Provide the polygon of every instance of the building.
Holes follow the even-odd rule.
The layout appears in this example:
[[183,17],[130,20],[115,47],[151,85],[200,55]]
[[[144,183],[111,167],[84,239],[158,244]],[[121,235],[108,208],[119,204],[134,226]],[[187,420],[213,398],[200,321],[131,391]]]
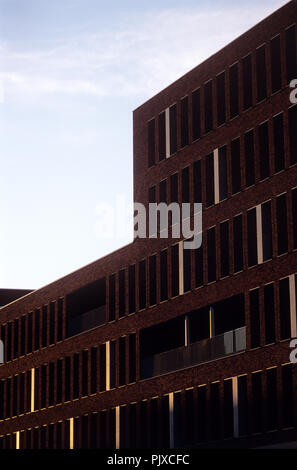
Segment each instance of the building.
[[297,236],[297,105],[291,105],[289,83],[296,78],[296,35],[297,1],[293,0],[134,111],[134,200],[147,206],[149,202],[203,202],[203,241],[200,249],[184,251],[182,239],[139,239],[113,253],[2,308],[0,313],[1,335],[5,351],[5,363],[0,366],[0,441],[2,448],[86,448],[235,447],[296,446],[297,405],[295,393],[297,382],[296,366],[290,362],[290,339],[296,338]]

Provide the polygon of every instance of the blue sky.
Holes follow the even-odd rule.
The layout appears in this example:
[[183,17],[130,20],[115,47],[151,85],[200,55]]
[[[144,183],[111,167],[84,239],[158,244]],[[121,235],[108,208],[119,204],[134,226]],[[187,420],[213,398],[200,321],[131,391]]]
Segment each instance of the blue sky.
[[132,167],[132,111],[148,99],[286,2],[279,0],[243,1],[199,0],[124,1],[78,0],[0,0],[0,221],[0,287],[38,288],[91,262],[131,241],[128,235],[121,238],[103,239],[98,236],[101,221],[96,210],[101,202],[114,203],[119,194],[131,203],[133,190]]

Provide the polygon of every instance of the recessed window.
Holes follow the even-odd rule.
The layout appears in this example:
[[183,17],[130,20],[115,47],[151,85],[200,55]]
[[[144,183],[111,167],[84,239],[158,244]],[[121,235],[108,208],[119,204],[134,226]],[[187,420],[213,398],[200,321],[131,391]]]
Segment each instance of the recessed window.
[[274,288],[274,284],[271,284],[264,286],[264,304],[265,326],[265,344],[272,344],[275,340],[275,303]]
[[277,218],[277,224],[278,246],[278,255],[285,254],[288,250],[288,240],[287,217],[287,209],[286,194],[283,194],[276,198]]
[[285,33],[286,58],[286,67],[287,83],[289,84],[292,80],[297,78],[296,55],[296,29],[295,25],[293,25],[287,29]]
[[257,49],[256,54],[256,58],[257,80],[257,102],[261,102],[262,100],[266,99],[267,95],[267,88],[266,65],[266,46],[264,45]]
[[283,117],[283,113],[274,116],[273,121],[274,143],[274,159],[275,173],[276,173],[284,169],[285,165],[284,146],[284,138]]
[[231,157],[232,179],[232,194],[235,194],[241,191],[241,161],[240,142],[240,138],[237,138],[231,142]]
[[201,113],[200,104],[200,89],[196,90],[192,93],[192,122],[193,142],[201,137],[201,122],[200,111]]
[[148,166],[149,168],[155,165],[155,119],[152,119],[152,120],[148,122]]
[[258,126],[258,132],[259,152],[259,156],[258,158],[260,170],[260,181],[270,176],[270,157],[269,144],[269,140],[268,121]]
[[208,282],[212,282],[216,280],[216,238],[215,227],[212,228],[207,230],[207,238],[208,260]]
[[188,115],[188,97],[186,97],[181,100],[181,146],[182,148],[188,145],[189,143]]
[[260,346],[260,322],[259,299],[259,289],[255,289],[251,291],[250,292],[249,296],[250,304],[250,318],[251,344],[251,348],[255,348]]
[[229,223],[230,222],[226,221],[220,224],[220,245],[221,257],[220,262],[221,260],[221,277],[224,277],[229,275]]
[[281,46],[280,35],[278,35],[270,41],[271,66],[271,77],[272,93],[274,93],[278,91],[282,88],[281,65]]
[[252,78],[252,65],[251,54],[242,59],[243,84],[243,106],[244,110],[245,110],[251,107],[253,103],[253,99]]
[[212,87],[212,81],[210,81],[204,85],[204,96],[205,126],[205,134],[213,129],[213,108]]
[[229,84],[230,106],[230,117],[231,119],[238,115],[239,111],[239,97],[238,76],[238,64],[235,64],[229,68]]
[[254,132],[255,131],[251,130],[246,133],[245,134],[244,138],[245,154],[245,171],[246,183],[246,187],[248,187],[252,186],[255,182],[255,161],[254,138]]
[[296,133],[297,125],[297,105],[296,105],[288,109],[289,130],[290,150],[290,161],[291,165],[294,165],[297,161],[297,131]]
[[222,72],[221,74],[217,76],[216,80],[217,102],[217,122],[218,126],[222,125],[226,120],[226,110],[225,89],[225,72]]
[[243,240],[242,219],[242,215],[239,215],[233,218],[233,236],[234,240],[233,244],[234,262],[234,273],[241,271],[243,268]]

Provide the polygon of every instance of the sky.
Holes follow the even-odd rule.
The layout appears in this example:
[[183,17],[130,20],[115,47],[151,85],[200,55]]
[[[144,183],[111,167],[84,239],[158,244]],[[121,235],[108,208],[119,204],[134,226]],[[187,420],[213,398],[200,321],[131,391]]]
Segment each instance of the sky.
[[133,110],[285,3],[280,0],[223,1],[219,0],[120,0],[0,0],[0,261],[0,288],[20,288],[37,289],[107,254],[132,241],[132,227],[120,236],[104,236],[103,204],[133,203],[133,144],[132,114]]

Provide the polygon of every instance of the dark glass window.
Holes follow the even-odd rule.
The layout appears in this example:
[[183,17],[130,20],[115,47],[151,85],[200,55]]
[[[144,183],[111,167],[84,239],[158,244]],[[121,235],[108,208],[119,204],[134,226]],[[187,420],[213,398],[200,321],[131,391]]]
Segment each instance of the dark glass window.
[[220,148],[219,149],[218,153],[219,165],[219,200],[222,201],[227,198],[228,194],[227,173],[227,148],[228,147],[224,146]]
[[111,321],[115,320],[115,292],[116,278],[115,274],[113,274],[109,276],[109,321]]
[[283,403],[282,410],[282,415],[283,423],[282,421],[283,428],[286,428],[292,426],[294,422],[294,402],[293,381],[292,368],[292,364],[287,364],[289,365],[282,366],[282,405]]
[[255,290],[250,291],[249,297],[250,301],[250,319],[251,341],[251,348],[255,348],[259,346],[260,346],[260,322],[259,299],[259,289],[255,289]]
[[155,119],[152,119],[152,120],[148,122],[148,166],[149,168],[155,165]]
[[272,93],[274,93],[281,89],[282,85],[281,72],[281,48],[280,35],[278,35],[270,41],[271,63],[271,77],[272,89]]
[[269,177],[270,173],[269,150],[269,141],[268,122],[266,122],[258,126],[258,131],[259,153],[259,159],[260,175],[260,179],[262,180],[268,177]]
[[240,138],[237,138],[231,142],[231,156],[232,178],[232,194],[234,194],[238,193],[241,189],[241,164],[240,159],[241,161],[240,148]]
[[284,169],[285,165],[284,148],[284,139],[283,118],[283,113],[274,116],[273,121],[274,143],[274,164],[276,173]]
[[171,203],[174,202],[178,202],[178,173],[174,173],[176,174],[171,175],[170,180],[170,199]]
[[256,208],[253,208],[247,212],[247,223],[248,245],[248,265],[249,267],[254,266],[258,263],[257,248],[257,233],[256,212]]
[[288,109],[289,130],[290,150],[290,161],[291,165],[297,163],[297,131],[296,133],[297,125],[297,105],[296,105]]
[[220,239],[221,261],[221,277],[224,277],[229,275],[229,222],[227,221],[220,224]]
[[62,298],[61,297],[58,301],[58,308],[57,331],[57,341],[61,341],[63,338],[63,313],[64,299]]
[[25,354],[26,346],[26,340],[25,342],[26,336],[26,317],[24,314],[21,318],[21,330],[20,347],[20,356],[26,355]]
[[106,344],[101,344],[100,347],[100,367],[99,374],[100,372],[99,387],[100,391],[102,391],[106,390]]
[[248,187],[252,186],[255,182],[255,162],[254,139],[254,132],[255,131],[251,130],[246,133],[244,137],[245,153],[245,169],[246,183],[246,187]]
[[57,364],[57,384],[56,391],[57,395],[56,397],[57,403],[61,403],[62,401],[62,390],[63,372],[63,363],[62,359],[58,359]]
[[173,155],[177,150],[177,120],[176,105],[172,105],[169,110],[170,124],[170,155]]
[[268,201],[267,202],[261,205],[262,213],[262,237],[263,257],[263,261],[266,261],[272,258],[272,235],[271,212],[271,203],[272,202]]
[[109,342],[109,365],[110,363],[109,370],[109,381],[110,389],[111,389],[115,388],[116,384],[116,341],[114,340]]
[[13,355],[14,359],[18,357],[19,353],[19,321],[17,318],[14,322],[14,333],[13,350]]
[[55,321],[55,306],[56,306],[55,302],[51,302],[50,305],[50,331],[49,329],[50,337],[50,344],[54,344],[55,342],[55,326],[56,322]]
[[216,280],[216,240],[215,227],[212,228],[207,230],[207,237],[208,259],[208,282],[211,282]]
[[136,335],[137,334],[133,333],[129,335],[129,383],[132,383],[136,381]]
[[279,300],[280,322],[280,336],[281,340],[288,339],[291,337],[291,330],[290,307],[290,293],[289,278],[286,278],[279,281]]
[[[32,313],[30,312],[27,317],[27,353],[31,353],[32,351],[32,330],[33,326]],[[9,360],[8,357],[7,360]]]
[[267,86],[266,63],[266,46],[264,45],[262,46],[256,50],[256,58],[257,80],[257,101],[260,102],[266,98],[267,96]]
[[212,81],[210,81],[204,85],[204,93],[205,113],[205,131],[206,133],[212,130],[213,128],[213,110],[212,89]]
[[146,260],[143,260],[139,262],[139,308],[140,310],[145,308],[146,306]]
[[199,203],[203,202],[202,201],[201,180],[201,160],[197,160],[199,161],[194,162],[194,202]]
[[292,192],[292,211],[293,231],[293,248],[296,249],[297,249],[297,188],[295,188]]
[[171,287],[171,291],[172,297],[178,296],[179,294],[179,245],[177,244],[178,245],[173,245],[171,248],[171,271],[172,269],[171,276],[171,280],[172,284]]
[[98,361],[97,356],[98,352],[97,347],[92,347],[91,350],[91,394],[93,394],[97,392],[97,374],[98,372],[97,359]]
[[238,115],[239,111],[239,97],[238,76],[238,64],[235,64],[229,68],[229,83],[230,105],[230,117],[231,119]]
[[165,121],[165,112],[162,112],[159,116],[158,122],[159,128],[159,161],[165,160],[166,156],[166,131],[165,126],[166,128]]
[[41,408],[45,408],[47,404],[47,392],[46,394],[47,388],[47,365],[42,365],[41,370]]
[[126,291],[125,286],[125,269],[123,269],[119,271],[119,316],[120,318],[125,316],[125,311],[126,307],[125,300],[125,293]]
[[53,385],[55,382],[55,364],[52,362],[50,362],[49,365],[49,404],[50,406],[54,404],[54,392],[55,388]]
[[210,434],[211,440],[218,440],[220,437],[220,404],[219,387],[219,383],[217,382],[215,383],[211,383],[210,386]]
[[239,377],[238,378],[238,408],[239,430],[239,435],[242,436],[246,435],[248,430],[248,410],[247,387],[247,376],[241,376]]
[[233,431],[234,433],[233,424],[233,388],[232,379],[229,379],[224,381],[224,438],[229,438],[233,437]]
[[212,152],[211,154],[207,155],[205,160],[206,170],[206,182],[207,180],[206,189],[206,207],[208,207],[214,204],[214,157]]
[[195,90],[192,94],[192,124],[193,130],[192,128],[193,134],[193,142],[201,137],[201,127],[200,106],[200,89],[197,90]]
[[296,29],[295,25],[293,25],[287,29],[285,34],[286,56],[286,67],[287,83],[289,84],[292,80],[297,78],[296,55]]
[[75,353],[73,357],[73,397],[74,399],[79,397],[80,381],[80,367],[79,354],[77,353]]
[[121,386],[125,384],[126,382],[126,337],[121,337],[119,340],[119,385]]
[[235,273],[241,271],[243,268],[243,242],[242,221],[242,215],[237,215],[239,216],[234,217],[233,224],[233,234],[234,240],[233,244],[234,256],[234,271]]
[[135,311],[135,265],[130,265],[129,268],[129,313],[134,313]]
[[182,202],[185,203],[189,203],[190,201],[190,190],[189,171],[189,167],[187,167],[182,170]]
[[252,77],[252,65],[251,54],[242,59],[243,82],[243,106],[244,110],[245,110],[251,107],[253,103]]
[[152,255],[149,259],[149,271],[150,291],[150,304],[151,306],[156,304],[157,300],[156,293],[157,293],[156,280],[156,255]]
[[182,148],[188,145],[189,144],[188,127],[188,97],[186,97],[181,100],[181,146]]
[[207,405],[206,390],[206,386],[202,386],[198,388],[198,403],[197,410],[198,438],[198,442],[203,442],[206,440],[207,436]]
[[262,372],[252,373],[252,429],[253,433],[257,433],[262,431],[263,425],[262,419],[263,407],[262,384]]
[[40,347],[40,310],[38,309],[36,310],[35,311],[35,317],[34,336],[34,350],[38,350]]
[[216,80],[217,102],[217,118],[218,126],[226,122],[226,110],[225,89],[225,72],[222,72],[221,74],[217,76]]
[[88,352],[87,350],[83,350],[82,353],[82,396],[87,396],[88,394],[88,365],[89,361]]
[[69,401],[70,399],[70,393],[71,375],[71,358],[67,356],[65,359],[65,401]]
[[273,283],[268,285],[264,286],[264,302],[265,324],[265,344],[269,344],[275,342],[275,304],[274,287]]
[[184,292],[187,292],[191,290],[191,256],[192,250],[190,249],[184,249],[184,246],[183,249],[183,266],[184,286]]
[[48,329],[47,326],[47,307],[46,305],[42,307],[42,347],[46,347],[48,343],[47,336]]
[[199,287],[203,285],[203,244],[201,247],[194,250],[195,262],[195,287]]
[[278,255],[288,252],[288,240],[287,217],[287,209],[286,194],[283,194],[276,198],[277,218],[277,223],[278,245]]
[[167,250],[164,250],[160,252],[160,301],[164,301],[168,299],[168,265],[167,254]]

